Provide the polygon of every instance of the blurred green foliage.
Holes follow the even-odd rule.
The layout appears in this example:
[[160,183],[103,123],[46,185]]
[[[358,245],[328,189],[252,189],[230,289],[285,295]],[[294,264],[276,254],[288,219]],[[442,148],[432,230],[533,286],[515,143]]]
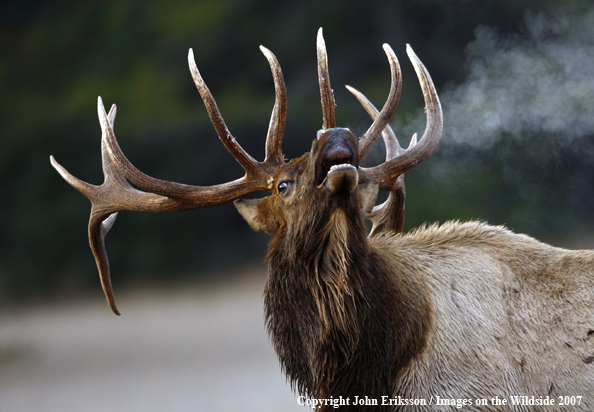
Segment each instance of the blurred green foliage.
[[[171,0],[78,2],[69,0],[28,2],[8,1],[0,5],[0,130],[2,145],[0,152],[0,292],[4,301],[29,297],[63,297],[83,294],[90,287],[98,293],[97,271],[85,237],[90,203],[64,182],[49,164],[50,153],[75,176],[98,185],[102,180],[100,162],[100,130],[96,113],[96,98],[101,95],[106,105],[119,104],[115,129],[124,151],[141,170],[160,178],[193,184],[213,184],[238,178],[242,172],[217,139],[193,85],[186,63],[187,50],[193,48],[197,63],[232,132],[254,157],[263,158],[263,142],[274,97],[269,67],[256,46],[263,44],[277,55],[287,80],[289,111],[284,150],[289,159],[306,151],[321,122],[315,58],[315,37],[318,27],[324,27],[339,123],[361,134],[370,122],[342,85],[349,82],[381,106],[388,90],[388,66],[380,46],[388,41],[400,57],[404,75],[404,93],[393,122],[406,126],[423,105],[417,80],[403,50],[406,43],[412,44],[440,89],[464,82],[468,73],[465,52],[479,26],[496,27],[500,33],[522,33],[527,12],[541,13],[584,7],[585,1],[523,1],[415,0],[341,1]],[[544,162],[527,152],[540,146],[536,138],[524,146],[506,142],[487,152],[445,142],[428,162],[407,175],[407,228],[429,221],[453,219],[483,219],[562,244],[593,229],[592,152],[568,150]],[[263,258],[267,236],[253,233],[229,204],[220,207],[170,215],[122,213],[107,240],[115,285],[137,281],[174,282]],[[591,147],[591,135],[576,143]],[[465,158],[465,166],[456,168],[455,159]]]

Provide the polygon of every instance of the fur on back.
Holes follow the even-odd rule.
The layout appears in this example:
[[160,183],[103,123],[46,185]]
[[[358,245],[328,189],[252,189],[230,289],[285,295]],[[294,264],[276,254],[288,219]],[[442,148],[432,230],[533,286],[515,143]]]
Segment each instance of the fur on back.
[[[410,398],[429,398],[436,395],[446,398],[507,398],[511,395],[542,396],[583,396],[581,407],[574,406],[571,410],[594,410],[594,251],[571,251],[546,245],[528,236],[516,234],[503,227],[497,227],[478,222],[449,222],[444,224],[421,227],[408,234],[394,236],[380,235],[370,238],[371,244],[395,271],[395,276],[417,277],[416,281],[426,284],[432,306],[432,322],[425,350],[411,362],[397,382],[395,395]],[[520,406],[502,410],[529,410]],[[474,410],[492,410],[485,406]],[[532,406],[531,412],[541,410]],[[564,410],[559,407],[547,410]]]

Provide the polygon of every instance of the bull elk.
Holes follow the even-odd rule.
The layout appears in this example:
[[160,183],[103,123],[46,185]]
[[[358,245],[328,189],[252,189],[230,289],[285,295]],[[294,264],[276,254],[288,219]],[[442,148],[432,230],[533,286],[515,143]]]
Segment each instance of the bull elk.
[[[333,94],[329,80],[326,49],[320,28],[317,41],[318,72],[323,112],[323,127],[314,138],[311,151],[286,163],[281,148],[286,116],[286,89],[279,64],[270,50],[260,47],[271,67],[275,88],[275,102],[265,145],[265,160],[257,161],[244,151],[229,131],[189,52],[189,68],[219,138],[245,171],[245,176],[231,182],[206,187],[185,185],[152,178],[135,168],[122,152],[114,134],[115,104],[107,115],[99,97],[98,110],[102,133],[102,159],[105,182],[98,187],[77,179],[51,158],[52,164],[64,179],[92,201],[89,237],[109,306],[117,315],[104,240],[119,211],[174,212],[232,202],[254,230],[271,234],[268,252],[269,274],[265,289],[265,319],[274,347],[291,385],[321,411],[366,409],[355,402],[365,398],[382,410],[418,410],[414,403],[432,402],[434,410],[456,410],[463,401],[466,410],[594,410],[594,252],[568,250],[552,247],[503,228],[476,222],[424,226],[409,233],[402,234],[404,190],[403,173],[425,159],[437,145],[442,131],[442,110],[430,75],[409,46],[407,52],[419,79],[426,105],[427,127],[421,139],[413,138],[407,150],[401,148],[388,124],[401,95],[401,75],[397,59],[389,45],[383,45],[391,68],[391,87],[387,101],[379,113],[358,91],[350,88],[374,120],[360,140],[346,128],[336,128]],[[386,161],[374,167],[361,167],[360,161],[381,134],[386,146]],[[245,200],[240,198],[258,191],[273,192],[266,198]],[[376,206],[378,190],[390,192],[387,201]],[[370,231],[365,224],[366,218],[373,223]],[[537,406],[547,400],[555,406]],[[559,404],[572,399],[569,407]]]

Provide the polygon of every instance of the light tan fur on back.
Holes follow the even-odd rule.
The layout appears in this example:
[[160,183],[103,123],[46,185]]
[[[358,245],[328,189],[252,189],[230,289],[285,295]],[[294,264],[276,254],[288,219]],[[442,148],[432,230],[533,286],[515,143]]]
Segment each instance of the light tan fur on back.
[[[512,395],[543,396],[583,396],[581,409],[574,405],[573,410],[594,410],[594,251],[572,251],[549,246],[524,235],[518,235],[502,227],[496,227],[477,222],[462,223],[450,222],[445,224],[420,228],[409,234],[398,236],[379,236],[372,238],[372,244],[396,271],[396,275],[415,278],[426,285],[433,307],[432,323],[425,351],[413,361],[398,383],[396,393],[403,397],[426,398],[437,395],[446,398],[507,398]],[[503,410],[529,410],[518,407]],[[484,406],[478,410],[491,410]]]

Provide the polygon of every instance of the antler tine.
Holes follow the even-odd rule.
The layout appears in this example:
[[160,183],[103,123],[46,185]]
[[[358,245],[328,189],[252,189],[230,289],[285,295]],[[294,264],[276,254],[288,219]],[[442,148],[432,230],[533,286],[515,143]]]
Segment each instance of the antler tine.
[[423,92],[425,103],[425,111],[427,115],[426,129],[421,139],[401,154],[392,159],[372,168],[361,168],[360,175],[361,182],[371,178],[377,178],[380,182],[380,190],[390,190],[393,185],[393,181],[400,175],[424,160],[436,147],[440,139],[443,126],[443,117],[440,102],[435,87],[429,74],[425,67],[418,58],[408,43],[407,46],[407,52],[419,79],[420,84]]
[[119,315],[114,299],[110,277],[109,264],[104,243],[105,236],[112,226],[119,211],[125,210],[158,212],[163,211],[174,211],[187,209],[188,205],[178,200],[140,191],[131,186],[121,174],[109,153],[105,124],[110,131],[115,120],[116,108],[113,104],[108,117],[105,111],[100,97],[98,105],[103,132],[102,137],[102,160],[104,179],[104,183],[99,186],[89,184],[73,176],[50,155],[50,160],[52,165],[66,181],[88,198],[92,204],[91,213],[88,230],[90,245],[96,261],[102,285],[109,304],[113,312]]
[[95,213],[92,207],[91,217],[89,222],[88,231],[89,243],[94,256],[99,273],[102,287],[110,308],[117,316],[121,315],[116,305],[112,284],[108,257],[105,246],[105,237],[113,225],[118,214],[117,212],[107,215]]
[[[88,227],[88,234],[90,246],[97,265],[103,290],[109,305],[113,312],[119,317],[120,313],[116,305],[112,284],[108,257],[105,245],[105,237],[114,224],[119,212],[110,213],[106,211],[102,211],[103,207],[98,207],[93,204]],[[102,158],[102,165],[106,183],[112,180],[118,184],[126,188],[130,188],[128,182],[119,174],[112,161],[107,151],[105,139],[102,132],[101,148]],[[113,130],[118,107],[113,103],[107,117],[112,130]]]
[[204,103],[211,121],[220,139],[228,150],[244,169],[247,175],[256,176],[262,176],[262,171],[257,161],[250,156],[237,142],[228,129],[212,95],[202,78],[195,63],[193,51],[190,47],[188,55],[188,61],[191,74]]
[[[387,125],[381,133],[386,149],[386,160],[390,160],[399,154],[403,152],[403,150],[400,146],[398,141],[390,125]],[[367,99],[365,95],[356,89],[348,85],[346,87],[358,100],[374,121],[380,116],[380,113],[374,105]]]
[[99,212],[100,207],[95,205],[96,192],[100,191],[100,187],[88,184],[75,177],[68,172],[50,155],[50,160],[52,165],[66,181],[90,199],[93,205],[88,227],[88,233],[90,246],[96,261],[100,276],[101,283],[109,305],[112,310],[116,315],[121,315],[116,306],[112,287],[108,260],[104,242],[104,238],[113,225],[118,212],[111,213],[109,212]]
[[336,121],[334,108],[335,104],[333,93],[330,82],[327,54],[323,34],[322,28],[318,29],[317,42],[317,50],[318,74],[322,108],[323,112],[323,129],[336,128]]
[[285,161],[282,153],[282,141],[286,122],[287,108],[287,93],[283,75],[278,61],[272,52],[263,46],[259,47],[267,59],[271,68],[275,87],[275,103],[271,117],[266,141],[265,152],[265,164],[272,164],[274,167],[281,164]]
[[360,139],[359,146],[360,155],[364,156],[373,145],[388,123],[394,112],[400,100],[402,87],[402,79],[400,66],[397,58],[393,50],[388,44],[384,44],[383,48],[389,60],[391,75],[391,86],[389,95],[381,111],[367,131]]
[[[367,217],[372,223],[372,227],[369,234],[370,237],[383,230],[395,233],[399,233],[403,232],[405,211],[405,198],[406,194],[403,174],[393,181],[393,186],[388,195],[388,199],[381,204],[374,207]],[[382,133],[382,135],[386,148],[386,161],[390,160],[403,152],[391,127],[388,124]],[[380,113],[370,101],[359,91],[349,86],[345,86],[356,97],[375,122]]]
[[189,49],[188,58],[189,68],[196,86],[203,100],[212,123],[215,128],[220,139],[228,150],[244,169],[247,175],[242,178],[225,184],[209,187],[200,187],[175,183],[153,178],[141,172],[128,160],[121,150],[113,132],[107,127],[108,133],[107,140],[109,151],[118,167],[128,180],[142,189],[150,192],[195,202],[194,207],[209,206],[230,201],[254,192],[270,189],[273,174],[275,169],[284,161],[281,149],[282,139],[286,118],[286,89],[281,69],[275,56],[269,51],[262,47],[262,51],[270,64],[275,84],[275,104],[271,118],[266,147],[266,158],[264,162],[258,162],[249,155],[237,142],[228,129],[223,119],[212,95],[201,76],[194,60],[193,50]]

